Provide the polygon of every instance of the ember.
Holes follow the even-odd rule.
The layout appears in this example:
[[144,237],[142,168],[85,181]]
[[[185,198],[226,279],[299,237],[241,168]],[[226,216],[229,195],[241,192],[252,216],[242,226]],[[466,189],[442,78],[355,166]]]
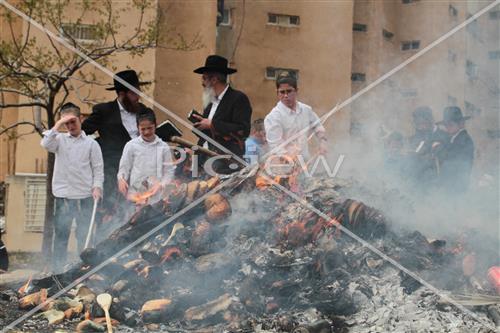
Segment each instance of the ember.
[[[109,311],[114,327],[134,326],[134,332],[153,328],[164,331],[189,331],[193,330],[245,332],[265,331],[308,332],[339,332],[412,331],[416,322],[427,331],[444,331],[453,326],[465,331],[481,331],[481,324],[453,308],[412,278],[401,273],[387,262],[340,233],[341,226],[352,231],[440,288],[463,294],[475,286],[481,286],[483,294],[494,289],[485,279],[479,281],[477,272],[483,270],[473,259],[447,248],[445,241],[430,241],[417,231],[392,231],[390,221],[378,210],[346,196],[352,184],[332,179],[313,180],[302,187],[305,194],[316,205],[320,205],[329,218],[320,218],[296,202],[291,202],[271,186],[259,187],[259,177],[251,177],[246,182],[234,177],[225,181],[238,183],[240,192],[231,196],[224,193],[210,195],[193,209],[160,229],[136,248],[109,264],[64,297],[46,303],[42,317],[31,318],[22,329],[32,328],[34,322],[38,331],[49,327],[68,328],[82,332],[105,330],[104,313],[97,303],[95,296],[106,292],[113,297]],[[83,262],[60,274],[24,283],[12,301],[22,309],[28,309],[43,303],[46,299],[134,240],[158,226],[170,216],[214,188],[221,180],[211,179],[181,184],[169,196],[154,204],[142,207],[130,220],[93,249],[86,249],[81,256]],[[474,299],[490,308],[476,308],[475,312],[482,320],[493,321],[498,312],[494,308],[495,297]],[[446,282],[439,273],[445,268],[450,270]],[[491,279],[496,271],[490,270]],[[28,290],[28,295],[18,299]]]

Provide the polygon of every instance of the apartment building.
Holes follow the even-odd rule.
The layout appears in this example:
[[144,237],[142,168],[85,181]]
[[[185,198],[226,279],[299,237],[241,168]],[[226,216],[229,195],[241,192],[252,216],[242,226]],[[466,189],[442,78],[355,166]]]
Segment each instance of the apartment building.
[[[327,114],[336,104],[355,96],[352,103],[337,112],[325,123],[332,145],[333,155],[348,152],[352,143],[362,143],[368,151],[380,144],[380,132],[396,130],[408,135],[412,132],[411,113],[416,106],[427,105],[433,109],[436,121],[442,117],[442,108],[448,105],[459,105],[472,119],[466,124],[477,146],[475,173],[478,178],[485,173],[497,175],[500,135],[499,122],[500,10],[499,5],[483,15],[361,96],[354,95],[485,7],[489,2],[465,1],[396,0],[392,1],[257,1],[227,0],[187,1],[163,0],[157,4],[164,20],[180,34],[188,37],[199,33],[202,45],[197,49],[189,52],[161,49],[149,51],[142,57],[118,56],[112,64],[119,70],[128,66],[141,72],[143,78],[155,82],[145,91],[159,103],[182,118],[193,108],[201,110],[201,83],[199,75],[192,73],[193,69],[202,65],[208,54],[216,53],[227,57],[238,72],[230,77],[231,85],[249,95],[254,111],[253,119],[264,117],[277,102],[275,80],[281,71],[289,71],[299,79],[299,99],[312,106],[319,115]],[[37,250],[40,246],[40,231],[43,226],[44,178],[46,154],[39,146],[39,135],[33,134],[14,138],[0,137],[0,180],[7,179],[7,225],[5,239],[9,248],[23,250]],[[32,118],[34,109],[2,109],[0,123],[5,126],[19,120]],[[104,91],[101,87],[81,87],[96,101],[114,99],[113,93]],[[87,67],[104,82],[107,78],[95,68]],[[189,130],[178,124],[188,139],[195,139]],[[4,23],[0,22],[2,38],[9,38]],[[135,19],[125,12],[122,18],[124,24]],[[162,111],[156,110],[160,121],[168,118]],[[15,100],[18,96],[8,95],[4,97]],[[79,102],[79,96],[72,96],[72,101]]]

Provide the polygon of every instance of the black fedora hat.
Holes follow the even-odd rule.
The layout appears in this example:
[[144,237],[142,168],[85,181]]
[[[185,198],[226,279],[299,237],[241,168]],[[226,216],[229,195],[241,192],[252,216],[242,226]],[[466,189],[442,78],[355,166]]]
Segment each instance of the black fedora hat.
[[[137,73],[133,70],[127,70],[116,73],[115,76],[120,78],[132,86],[137,88],[142,85],[150,84],[152,82],[140,82]],[[115,90],[118,92],[121,91],[129,91],[130,89],[114,78],[113,83],[113,87],[107,88],[105,89],[110,91]]]
[[197,68],[193,72],[198,74],[202,74],[208,72],[216,72],[226,74],[232,74],[238,71],[232,68],[228,68],[228,60],[221,56],[215,55],[211,55],[206,58],[205,66]]
[[413,111],[412,115],[414,122],[421,121],[419,120],[428,121],[432,123],[434,122],[434,121],[431,108],[427,106],[421,106],[417,108]]
[[450,107],[446,107],[443,111],[443,120],[436,123],[438,125],[447,123],[452,122],[458,122],[467,120],[471,118],[470,116],[466,116],[464,117],[460,108],[456,106],[448,106]]

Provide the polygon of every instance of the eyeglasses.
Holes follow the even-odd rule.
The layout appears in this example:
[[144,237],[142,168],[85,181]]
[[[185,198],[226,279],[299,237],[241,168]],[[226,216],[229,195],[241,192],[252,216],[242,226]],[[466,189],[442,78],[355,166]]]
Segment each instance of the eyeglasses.
[[288,95],[296,91],[295,90],[295,89],[290,88],[288,89],[284,89],[278,90],[278,94],[282,95],[286,95],[284,94]]

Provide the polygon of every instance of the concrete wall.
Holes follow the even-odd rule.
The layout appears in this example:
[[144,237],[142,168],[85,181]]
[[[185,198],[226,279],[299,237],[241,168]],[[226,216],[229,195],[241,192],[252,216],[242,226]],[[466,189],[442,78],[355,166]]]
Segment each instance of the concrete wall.
[[[159,8],[163,13],[164,20],[168,23],[169,27],[174,29],[188,41],[198,34],[201,42],[197,49],[188,51],[161,48],[156,50],[155,59],[157,64],[154,76],[156,83],[154,93],[154,97],[157,102],[184,120],[191,109],[195,109],[202,113],[201,99],[202,89],[200,75],[193,73],[194,69],[203,66],[207,56],[215,53],[216,23],[216,11],[217,4],[215,0],[199,1],[189,0],[185,1],[165,0],[159,2]],[[189,128],[174,120],[174,121],[184,133],[183,137],[190,140],[196,140]],[[161,110],[156,110],[160,122],[168,118],[173,120],[171,116],[166,115]]]
[[[9,250],[30,251],[38,251],[41,246],[41,233],[24,232],[24,180],[12,175],[22,173],[46,173],[47,152],[40,145],[40,135],[31,133],[34,127],[24,125],[18,127],[18,132],[21,136],[7,145],[8,139],[5,135],[1,137],[0,146],[1,153],[0,160],[0,180],[10,175],[7,197],[9,198],[6,207],[6,233],[4,238]],[[75,78],[67,82],[70,93],[67,100],[80,106],[84,114],[89,114],[93,104],[117,98],[114,91],[107,91],[103,88],[112,85],[113,79],[108,76],[91,64],[87,64],[81,72],[95,77],[95,84],[87,84],[78,79],[80,72],[75,74]],[[150,81],[154,80],[155,64],[155,53],[152,49],[139,58],[124,54],[113,56],[108,63],[104,64],[106,68],[112,72],[116,72],[129,68],[135,69],[139,73],[141,80]],[[137,12],[124,10],[128,4],[124,2],[114,2],[115,9],[122,12],[118,23],[122,26],[116,38],[120,41],[131,36],[135,25],[130,22],[137,22]],[[3,125],[23,121],[33,121],[33,107],[28,107],[3,110],[0,122]],[[42,46],[50,48],[50,44],[44,33],[32,27],[31,36],[36,37],[38,42]],[[81,15],[76,8],[73,12],[69,9],[64,18],[70,21]],[[158,12],[154,9],[146,13],[145,21],[155,17]],[[143,88],[145,93],[152,97],[154,89],[154,84]],[[83,18],[82,22],[90,24],[99,18],[89,16]],[[19,21],[21,31],[27,31],[27,23]],[[5,33],[5,22],[1,22],[2,32],[2,38]],[[45,122],[46,117],[42,108],[42,117]],[[62,53],[67,52],[61,45],[60,49]],[[20,98],[21,103],[24,98]]]
[[[218,44],[218,53],[230,59],[233,66],[238,69],[238,73],[230,77],[233,86],[245,92],[250,98],[253,109],[253,118],[263,118],[273,108],[277,101],[275,81],[265,78],[266,67],[289,68],[299,70],[299,100],[312,106],[316,113],[321,115],[332,109],[337,103],[349,97],[351,93],[350,83],[352,44],[351,30],[352,26],[353,5],[352,1],[336,2],[327,2],[321,1],[309,2],[297,1],[291,6],[289,2],[279,1],[245,1],[226,1],[224,6],[232,11],[232,27],[219,27]],[[348,112],[340,112],[326,123],[333,143],[338,138],[347,136],[350,120]],[[295,27],[285,27],[268,24],[268,13],[300,16],[300,24]]]

